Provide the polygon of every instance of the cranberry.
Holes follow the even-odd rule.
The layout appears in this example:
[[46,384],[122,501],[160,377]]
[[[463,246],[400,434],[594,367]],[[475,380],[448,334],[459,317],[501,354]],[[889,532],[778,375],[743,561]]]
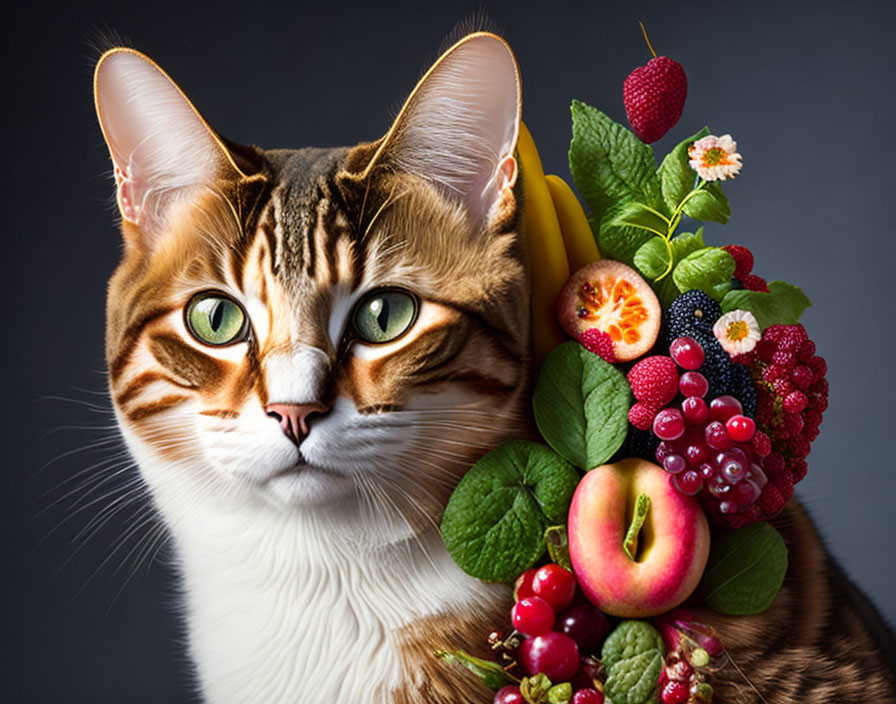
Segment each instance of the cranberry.
[[704,358],[704,351],[700,345],[693,339],[689,337],[681,337],[673,341],[670,347],[670,355],[679,366],[685,369],[692,370],[696,370],[703,364]]
[[553,682],[564,682],[569,680],[579,671],[579,652],[575,641],[568,635],[554,631],[550,631],[538,636],[524,640],[519,649],[519,657],[521,665],[528,675],[533,676],[538,673],[543,673]]
[[521,574],[515,582],[513,594],[515,600],[517,601],[530,596],[534,596],[534,592],[532,590],[532,581],[537,570],[536,568],[530,568]]
[[548,631],[553,627],[555,616],[553,609],[548,602],[537,596],[522,598],[512,607],[511,617],[514,628],[521,633],[528,636],[536,636]]
[[576,588],[576,581],[572,573],[558,565],[552,563],[539,568],[534,575],[532,582],[532,589],[534,594],[542,598],[556,611],[564,610],[571,602],[574,596]]

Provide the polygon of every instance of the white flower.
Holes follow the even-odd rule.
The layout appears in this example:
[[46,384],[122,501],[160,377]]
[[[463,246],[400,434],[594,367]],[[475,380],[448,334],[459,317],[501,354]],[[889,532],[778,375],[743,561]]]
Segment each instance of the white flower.
[[733,177],[740,172],[742,167],[740,154],[736,152],[737,147],[736,143],[729,134],[718,137],[710,135],[695,141],[688,149],[689,164],[697,173],[700,177],[706,181],[725,180]]
[[744,310],[734,310],[718,319],[713,327],[713,333],[725,350],[732,357],[749,352],[753,349],[761,338],[761,331],[757,320],[751,312]]

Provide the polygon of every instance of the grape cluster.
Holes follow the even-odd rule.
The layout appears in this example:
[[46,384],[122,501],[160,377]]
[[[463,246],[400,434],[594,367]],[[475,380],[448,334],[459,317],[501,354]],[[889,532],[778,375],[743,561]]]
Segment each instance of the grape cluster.
[[[524,637],[516,652],[517,661],[527,676],[545,675],[555,686],[565,686],[576,690],[571,699],[572,704],[602,704],[604,695],[593,687],[593,680],[588,676],[583,676],[583,655],[598,648],[610,629],[608,621],[600,611],[589,603],[573,604],[577,589],[574,574],[554,563],[528,570],[519,577],[515,586],[515,603],[511,612],[511,620],[516,632]],[[523,701],[519,686],[507,685],[495,695],[494,704],[512,704]]]
[[[671,484],[682,494],[695,495],[705,488],[700,500],[711,514],[733,514],[748,507],[757,500],[768,480],[758,462],[767,448],[767,438],[758,437],[754,421],[743,414],[740,402],[732,396],[720,396],[707,404],[700,393],[685,397],[680,410],[672,408],[661,411],[654,422],[654,432],[661,440],[655,454],[656,459],[671,476]],[[696,391],[706,390],[705,380]]]

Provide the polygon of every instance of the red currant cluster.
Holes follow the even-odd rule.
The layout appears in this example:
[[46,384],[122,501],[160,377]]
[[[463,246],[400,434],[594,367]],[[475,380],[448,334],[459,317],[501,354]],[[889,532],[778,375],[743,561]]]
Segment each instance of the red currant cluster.
[[[552,683],[571,683],[572,695],[571,704],[603,704],[603,693],[595,688],[591,672],[586,670],[583,655],[595,651],[602,643],[609,631],[609,622],[599,610],[587,602],[575,603],[577,586],[574,574],[554,563],[538,568],[533,568],[523,573],[516,582],[515,591],[516,602],[511,611],[512,625],[523,638],[515,654],[521,668],[529,678],[543,673]],[[493,704],[514,704],[524,702],[519,686],[509,685],[496,692]]]

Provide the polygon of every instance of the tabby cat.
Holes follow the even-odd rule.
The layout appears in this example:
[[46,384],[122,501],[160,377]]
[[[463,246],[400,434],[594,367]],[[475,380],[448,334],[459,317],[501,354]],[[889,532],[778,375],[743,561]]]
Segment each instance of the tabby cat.
[[[488,703],[491,695],[468,677],[437,662],[432,653],[444,645],[475,649],[508,614],[510,590],[468,577],[448,557],[437,529],[441,511],[455,483],[479,456],[508,438],[534,436],[528,408],[532,362],[526,249],[520,237],[521,179],[514,157],[521,107],[518,67],[505,41],[480,31],[460,40],[426,72],[383,139],[349,148],[269,151],[230,143],[216,134],[167,75],[145,55],[122,47],[104,53],[95,72],[95,97],[101,127],[112,156],[124,244],[123,259],[109,283],[106,348],[111,393],[122,433],[172,538],[182,577],[190,647],[203,697],[210,702],[363,704],[369,702]],[[866,600],[844,596],[851,588],[827,559],[812,525],[799,507],[791,506],[778,522],[793,556],[787,584],[767,614],[730,621],[709,613],[700,617],[717,626],[736,661],[768,702],[895,701],[893,683],[881,655],[888,633],[875,635],[861,623]],[[719,683],[719,702],[754,702],[760,698],[733,670]]]

